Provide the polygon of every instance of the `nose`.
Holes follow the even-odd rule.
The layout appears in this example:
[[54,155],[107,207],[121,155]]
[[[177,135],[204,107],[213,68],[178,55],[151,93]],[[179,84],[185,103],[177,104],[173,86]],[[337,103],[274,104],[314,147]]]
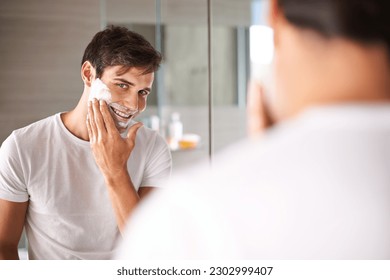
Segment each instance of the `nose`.
[[137,92],[132,92],[124,101],[126,107],[132,110],[138,110],[138,99],[139,97]]

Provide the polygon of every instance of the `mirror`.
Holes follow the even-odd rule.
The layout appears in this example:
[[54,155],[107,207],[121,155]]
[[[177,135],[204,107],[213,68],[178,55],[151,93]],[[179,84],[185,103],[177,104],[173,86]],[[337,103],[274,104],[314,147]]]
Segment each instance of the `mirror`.
[[[199,161],[207,161],[217,152],[246,135],[245,116],[247,83],[254,69],[262,75],[268,71],[270,61],[257,63],[250,55],[250,45],[254,43],[255,34],[259,34],[250,26],[265,23],[266,0],[87,0],[49,1],[3,0],[0,4],[0,35],[2,39],[0,46],[1,67],[0,72],[0,139],[1,143],[14,130],[56,113],[72,109],[79,100],[84,85],[80,78],[80,68],[81,58],[85,47],[95,33],[109,24],[121,25],[141,34],[151,42],[164,55],[164,61],[156,76],[152,93],[148,100],[148,107],[140,118],[146,125],[154,127],[169,141],[173,130],[172,119],[180,119],[184,134],[196,135],[201,138],[195,147],[172,147],[173,173]],[[262,34],[256,36],[263,46],[269,46],[263,53],[267,52],[272,59],[272,36]]]

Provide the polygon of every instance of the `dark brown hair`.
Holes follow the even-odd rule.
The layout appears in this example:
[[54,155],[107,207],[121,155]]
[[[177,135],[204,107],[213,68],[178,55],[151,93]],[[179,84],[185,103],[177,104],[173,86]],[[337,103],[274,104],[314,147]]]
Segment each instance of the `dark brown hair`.
[[134,67],[144,69],[143,74],[154,72],[158,69],[162,59],[161,54],[141,35],[131,31],[124,27],[114,26],[109,26],[104,30],[97,33],[93,38],[86,48],[82,60],[82,65],[85,61],[89,61],[96,70],[97,78],[100,78],[105,68],[109,66],[115,66],[119,65],[125,68]]
[[328,37],[332,37],[337,36],[344,37],[366,44],[376,43],[383,44],[387,47],[388,53],[390,53],[390,0],[278,0],[278,4],[288,21],[299,27],[312,29]]

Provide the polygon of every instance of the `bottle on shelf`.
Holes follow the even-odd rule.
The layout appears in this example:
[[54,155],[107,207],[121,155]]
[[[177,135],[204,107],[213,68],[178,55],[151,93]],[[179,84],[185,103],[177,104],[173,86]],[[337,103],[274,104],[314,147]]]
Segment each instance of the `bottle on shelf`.
[[180,114],[177,112],[175,112],[171,114],[169,126],[169,134],[168,132],[169,137],[168,141],[171,149],[174,150],[178,149],[179,145],[178,145],[183,136],[183,125],[180,119]]

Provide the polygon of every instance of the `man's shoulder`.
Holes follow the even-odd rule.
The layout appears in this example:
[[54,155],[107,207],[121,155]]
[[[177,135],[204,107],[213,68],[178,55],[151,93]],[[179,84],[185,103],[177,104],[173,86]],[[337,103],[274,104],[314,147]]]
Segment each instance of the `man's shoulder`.
[[139,129],[139,133],[136,134],[139,135],[142,137],[156,137],[158,134],[158,132],[153,130],[148,127],[146,127],[145,125],[143,126]]
[[41,119],[21,128],[14,130],[11,135],[16,139],[20,139],[26,141],[30,141],[34,139],[34,137],[44,136],[45,134],[55,126],[56,120],[58,114],[57,114],[49,116],[43,119]]
[[149,128],[145,126],[142,126],[137,132],[136,139],[143,143],[147,145],[155,145],[156,141],[158,143],[165,143],[165,141],[163,137],[156,131]]

